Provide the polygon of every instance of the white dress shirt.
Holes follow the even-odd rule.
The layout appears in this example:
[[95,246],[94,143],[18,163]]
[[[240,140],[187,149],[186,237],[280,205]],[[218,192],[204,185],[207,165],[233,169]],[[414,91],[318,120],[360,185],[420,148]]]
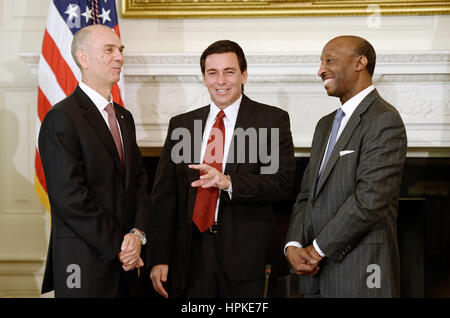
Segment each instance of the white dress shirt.
[[[345,115],[342,120],[336,137],[336,142],[337,142],[341,134],[353,113],[361,102],[371,91],[375,89],[374,85],[371,85],[354,96],[342,105],[340,108],[344,111]],[[303,246],[299,242],[293,241],[289,241],[286,245],[284,250],[286,255],[286,248],[290,246],[295,246],[300,248]],[[320,249],[315,238],[313,241],[313,245],[318,254],[322,257],[326,256]],[[323,168],[324,162],[322,157],[322,162],[319,171],[319,176]],[[329,136],[326,148],[324,154],[326,154],[329,144],[330,136]]]
[[[225,159],[227,158],[230,146],[239,109],[242,98],[242,94],[234,103],[228,106],[224,110],[225,116],[223,120],[225,128],[225,137],[223,158],[222,167],[222,173],[224,172],[227,160]],[[217,116],[221,109],[215,105],[213,101],[211,101],[209,114],[206,122],[202,140],[200,162],[203,162],[203,159],[209,137]],[[219,196],[217,202],[215,213],[215,222],[217,222],[218,215],[218,211],[220,200],[220,191]],[[230,183],[230,187],[226,190],[231,198],[232,196],[232,187]]]
[[[87,95],[98,109],[109,129],[108,115],[105,109],[108,105],[108,104],[113,103],[113,100],[111,94],[109,100],[109,101],[96,91],[81,81],[80,80],[79,85],[80,89]],[[117,126],[118,124],[120,136],[122,140],[122,144],[124,143],[123,142],[120,125],[119,124],[116,117]]]

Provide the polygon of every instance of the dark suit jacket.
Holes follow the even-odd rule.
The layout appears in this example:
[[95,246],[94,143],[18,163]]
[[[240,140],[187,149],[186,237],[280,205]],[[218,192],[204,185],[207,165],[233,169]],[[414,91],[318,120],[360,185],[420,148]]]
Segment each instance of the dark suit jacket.
[[[261,174],[260,168],[267,165],[258,160],[252,163],[248,158],[250,146],[247,139],[245,146],[245,158],[240,158],[241,164],[229,156],[233,149],[235,155],[239,154],[236,139],[231,143],[225,171],[231,178],[232,186],[232,200],[225,191],[221,191],[219,217],[220,262],[228,279],[235,281],[263,279],[266,265],[271,263],[273,275],[287,274],[288,270],[282,251],[282,245],[274,225],[274,217],[272,213],[272,202],[287,198],[293,190],[295,164],[289,118],[288,113],[278,108],[261,104],[251,100],[244,95],[242,99],[235,126],[235,133],[240,126],[245,132],[249,128],[267,128],[269,133],[266,137],[260,136],[261,141],[253,145],[255,151],[261,151],[267,144],[269,151],[277,152],[270,145],[271,135],[270,128],[276,128],[280,135],[276,142],[279,147],[279,167],[275,174]],[[209,112],[209,105],[196,110],[174,117],[170,121],[167,137],[158,166],[152,193],[151,225],[152,231],[151,264],[169,264],[169,277],[172,283],[172,296],[178,296],[184,290],[189,273],[190,252],[192,231],[195,226],[192,221],[193,209],[197,190],[190,184],[199,178],[199,172],[187,167],[192,162],[198,162],[204,126]],[[191,134],[191,162],[175,163],[171,158],[172,149],[179,140],[171,140],[172,132],[178,128],[186,128]],[[194,123],[201,123],[201,130],[194,135]]]
[[[305,247],[313,243],[314,238],[325,255],[319,273],[312,278],[301,276],[301,287],[304,293],[316,293],[320,288],[320,294],[324,297],[399,297],[399,257],[396,226],[397,210],[401,179],[406,155],[407,141],[404,125],[400,116],[396,109],[381,98],[375,89],[361,102],[352,115],[337,142],[316,188],[317,177],[336,111],[322,118],[317,124],[313,139],[310,160],[303,176],[301,189],[294,206],[286,241],[298,241]],[[378,273],[379,288],[368,288],[376,282]],[[340,156],[340,151],[353,150],[354,152]],[[375,268],[370,264],[379,265],[379,271]]]
[[[43,120],[39,136],[39,151],[43,165],[51,208],[51,236],[46,267],[42,289],[43,293],[55,289],[55,297],[108,297],[117,295],[121,265],[117,258],[124,235],[134,227],[147,232],[147,227],[150,199],[147,190],[147,176],[136,141],[134,122],[131,113],[118,104],[114,105],[122,136],[125,163],[122,167],[111,133],[97,108],[85,93],[78,86],[72,94],[51,108]],[[79,265],[81,282],[81,288],[68,288],[66,280],[74,271],[65,272],[70,264]],[[136,271],[126,274],[131,278],[136,276]]]

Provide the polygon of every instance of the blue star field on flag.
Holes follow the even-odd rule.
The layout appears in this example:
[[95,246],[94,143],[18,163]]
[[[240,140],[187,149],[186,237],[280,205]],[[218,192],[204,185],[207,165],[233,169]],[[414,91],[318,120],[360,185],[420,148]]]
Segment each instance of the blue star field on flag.
[[79,29],[92,24],[103,24],[108,26],[111,28],[115,28],[118,23],[115,0],[53,0],[54,4],[62,18],[66,23],[73,34],[75,34]]

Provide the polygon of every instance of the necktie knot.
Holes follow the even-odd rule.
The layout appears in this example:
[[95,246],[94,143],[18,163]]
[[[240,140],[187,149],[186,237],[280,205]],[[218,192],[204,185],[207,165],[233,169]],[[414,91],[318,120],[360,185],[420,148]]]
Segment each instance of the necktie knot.
[[344,110],[343,112],[342,108],[339,108],[336,114],[336,116],[334,116],[334,120],[336,121],[340,124],[345,115]]
[[226,116],[223,110],[221,110],[218,114],[216,118],[216,121],[219,120],[223,119],[225,116],[226,118]]
[[113,103],[107,103],[109,104],[105,107],[105,111],[106,111],[108,115],[112,115],[115,114],[114,108],[112,104]]
[[345,115],[345,112],[340,108],[339,108],[335,116],[335,122],[336,120],[339,124],[341,122]]

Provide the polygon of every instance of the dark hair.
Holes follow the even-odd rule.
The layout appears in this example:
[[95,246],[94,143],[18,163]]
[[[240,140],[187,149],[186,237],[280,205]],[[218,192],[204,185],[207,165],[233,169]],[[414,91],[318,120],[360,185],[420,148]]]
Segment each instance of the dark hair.
[[232,52],[237,55],[239,66],[242,73],[247,69],[247,64],[244,53],[241,47],[235,42],[228,40],[220,40],[215,42],[206,48],[203,52],[200,58],[200,65],[202,74],[205,74],[205,61],[208,55]]
[[372,77],[374,72],[376,61],[376,53],[372,45],[366,40],[361,38],[361,41],[359,41],[359,45],[356,49],[356,54],[366,56],[366,57],[368,61],[366,68],[370,76]]

